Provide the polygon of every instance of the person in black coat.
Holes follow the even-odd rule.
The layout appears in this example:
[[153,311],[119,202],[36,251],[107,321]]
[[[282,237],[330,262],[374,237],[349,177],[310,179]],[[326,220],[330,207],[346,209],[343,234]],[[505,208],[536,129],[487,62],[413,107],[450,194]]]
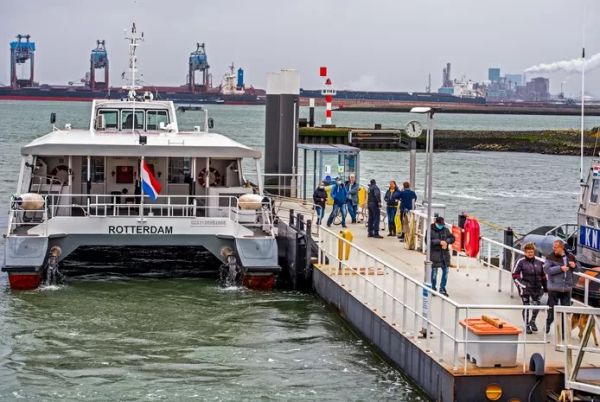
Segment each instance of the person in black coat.
[[[544,292],[547,291],[547,279],[544,273],[542,262],[535,258],[536,246],[532,243],[528,243],[524,245],[523,250],[525,255],[516,262],[512,272],[512,276],[524,305],[540,305],[540,300]],[[523,310],[523,318],[525,322],[527,335],[538,331],[535,321],[540,310],[533,310],[531,314],[531,320],[529,320],[529,310]]]
[[371,179],[370,184],[368,190],[367,202],[368,208],[368,237],[383,238],[383,237],[379,235],[380,215],[381,205],[381,194],[380,190],[376,184],[375,179]]
[[320,225],[324,216],[327,197],[327,193],[325,189],[325,185],[322,180],[319,185],[315,190],[313,194],[313,199],[314,207],[317,217],[317,225]]
[[455,242],[454,237],[450,231],[445,225],[443,217],[439,216],[435,218],[435,223],[432,224],[429,231],[429,236],[431,241],[430,246],[430,257],[432,264],[432,270],[431,277],[432,289],[436,290],[438,268],[442,268],[442,274],[440,286],[440,291],[443,295],[448,296],[446,288],[448,276],[448,271],[450,263],[450,256],[449,245]]

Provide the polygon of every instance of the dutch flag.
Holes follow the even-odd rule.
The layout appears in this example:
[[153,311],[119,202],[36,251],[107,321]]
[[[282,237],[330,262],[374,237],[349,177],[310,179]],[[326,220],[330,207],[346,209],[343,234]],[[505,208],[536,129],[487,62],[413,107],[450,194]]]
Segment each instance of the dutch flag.
[[161,191],[161,187],[159,182],[154,176],[151,171],[148,165],[145,161],[142,161],[142,166],[141,177],[143,192],[149,196],[152,201],[156,201],[157,198]]

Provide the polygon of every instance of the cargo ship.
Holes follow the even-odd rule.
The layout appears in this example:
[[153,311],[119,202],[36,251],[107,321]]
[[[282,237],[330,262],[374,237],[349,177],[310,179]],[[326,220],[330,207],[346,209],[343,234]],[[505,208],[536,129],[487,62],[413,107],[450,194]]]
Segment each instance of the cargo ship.
[[[80,83],[70,82],[66,85],[56,85],[40,84],[34,81],[35,71],[34,63],[36,47],[35,42],[31,41],[31,35],[19,35],[10,44],[10,84],[5,86],[0,85],[0,100],[77,101],[91,101],[95,99],[126,99],[129,92],[122,87],[111,87],[109,79],[109,59],[104,40],[98,40],[96,48],[91,51],[90,60],[90,69]],[[244,82],[244,69],[238,68],[236,72],[233,62],[229,67],[229,71],[224,75],[220,85],[213,87],[205,44],[197,43],[196,48],[189,56],[187,81],[185,85],[177,86],[156,86],[148,85],[142,86],[142,91],[152,93],[155,99],[190,104],[265,104],[265,91],[251,86],[246,86]],[[24,77],[19,76],[18,71],[28,71],[28,76]],[[196,74],[202,79],[196,82]]]

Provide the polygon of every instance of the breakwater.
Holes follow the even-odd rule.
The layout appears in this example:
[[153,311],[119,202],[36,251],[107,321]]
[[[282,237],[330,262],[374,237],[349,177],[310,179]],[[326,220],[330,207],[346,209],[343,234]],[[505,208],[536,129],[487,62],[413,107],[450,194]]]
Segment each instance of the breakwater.
[[[580,155],[580,132],[576,130],[547,130],[525,131],[479,130],[449,130],[441,129],[435,131],[435,150],[460,151],[468,150],[481,151],[526,152],[561,155]],[[342,127],[331,128],[309,127],[300,127],[300,143],[323,143],[356,145],[362,149],[404,149],[403,141],[399,139],[397,143],[372,140],[367,143],[349,143],[349,130],[361,130],[356,128]],[[600,151],[600,133],[598,127],[584,132],[584,155],[592,155]],[[417,147],[425,149],[425,137],[423,133],[417,140]],[[401,137],[405,139],[406,135],[402,133]]]
[[[558,104],[526,102],[498,103],[486,103],[482,104],[460,103],[406,102],[392,103],[388,102],[382,103],[352,103],[339,101],[336,111],[390,112],[409,112],[414,106],[423,106],[435,108],[437,113],[482,114],[500,114],[523,115],[552,115],[575,116],[582,114],[580,105],[574,104]],[[596,105],[585,105],[585,116],[600,116],[600,107]]]

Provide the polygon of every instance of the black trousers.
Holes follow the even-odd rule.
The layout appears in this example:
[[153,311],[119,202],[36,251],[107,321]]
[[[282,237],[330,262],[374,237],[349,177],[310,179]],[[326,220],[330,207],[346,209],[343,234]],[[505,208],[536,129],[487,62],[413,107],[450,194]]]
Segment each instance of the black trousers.
[[[521,294],[521,297],[523,305],[532,305],[536,306],[540,305],[540,300],[544,292],[539,292],[529,293],[525,293]],[[522,313],[525,324],[527,324],[530,322],[529,317],[530,310],[526,309]],[[531,321],[535,321],[539,313],[539,310],[533,310],[531,313]]]
[[571,291],[565,292],[552,291],[548,291],[548,304],[549,308],[546,322],[549,326],[554,320],[554,306],[558,304],[564,306],[571,306]]
[[380,208],[378,205],[370,204],[368,206],[368,233],[370,236],[374,236],[378,235],[379,231],[380,223]]

